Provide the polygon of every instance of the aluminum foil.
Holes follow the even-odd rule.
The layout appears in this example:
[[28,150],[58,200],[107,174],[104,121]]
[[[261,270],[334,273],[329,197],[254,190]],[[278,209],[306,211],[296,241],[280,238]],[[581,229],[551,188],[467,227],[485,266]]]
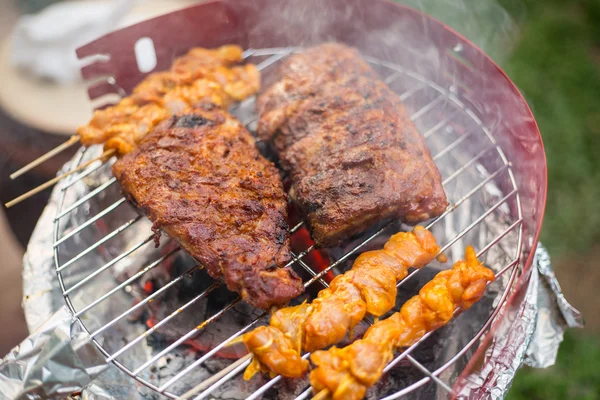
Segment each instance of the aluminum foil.
[[64,305],[57,312],[3,359],[0,365],[0,391],[5,398],[14,399],[62,399],[74,392],[80,391],[100,374],[104,372],[108,367],[102,354],[78,322],[74,320],[70,311]]
[[461,383],[458,392],[458,398],[476,399],[480,398],[503,399],[509,391],[515,376],[520,367],[525,364],[535,368],[547,368],[555,363],[559,346],[563,339],[563,333],[568,328],[583,328],[583,319],[580,313],[567,301],[553,272],[549,255],[541,243],[538,243],[535,255],[534,266],[524,299],[516,312],[508,313],[496,329],[492,342],[487,349],[485,363],[476,371],[467,376]]
[[[58,201],[63,189],[61,184],[54,188],[48,204],[44,210],[31,237],[23,261],[23,296],[22,303],[30,335],[0,361],[0,399],[64,399],[70,394],[79,394],[81,399],[96,400],[119,399],[125,398],[137,400],[142,398],[135,384],[112,364],[107,364],[104,357],[90,339],[89,335],[74,319],[61,293],[55,269],[53,247],[53,230]],[[73,191],[67,191],[65,200],[68,204],[85,193],[83,188],[75,186]],[[69,162],[59,173],[67,171],[70,167]]]
[[536,323],[531,342],[526,350],[524,361],[527,365],[537,368],[547,368],[555,363],[559,345],[563,338],[563,331],[568,328],[582,328],[584,324],[581,313],[572,306],[566,299],[553,271],[548,253],[542,244],[538,244],[535,261],[537,267],[535,273],[542,278],[538,285],[538,296],[537,301],[538,311]]

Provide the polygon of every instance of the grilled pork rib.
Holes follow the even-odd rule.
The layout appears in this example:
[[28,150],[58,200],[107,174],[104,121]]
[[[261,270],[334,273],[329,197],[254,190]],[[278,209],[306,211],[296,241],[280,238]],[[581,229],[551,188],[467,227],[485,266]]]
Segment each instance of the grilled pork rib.
[[292,195],[304,211],[314,241],[321,247],[334,246],[344,239],[362,231],[373,223],[394,217],[413,223],[440,215],[446,208],[447,202],[439,173],[422,138],[397,95],[382,82],[355,50],[339,44],[324,44],[289,57],[278,70],[279,78],[258,97],[257,106],[260,117],[257,134],[263,139],[272,140],[286,170],[290,172],[292,179]]
[[113,171],[126,195],[145,212],[154,225],[179,242],[183,249],[206,267],[210,275],[216,278],[223,278],[229,289],[240,293],[244,301],[262,309],[284,304],[303,291],[302,282],[291,269],[282,267],[290,260],[290,247],[287,222],[287,199],[277,169],[259,154],[253,138],[241,123],[224,111],[215,108],[208,110],[197,109],[190,113],[174,117],[162,123],[142,140],[137,147],[114,164]]

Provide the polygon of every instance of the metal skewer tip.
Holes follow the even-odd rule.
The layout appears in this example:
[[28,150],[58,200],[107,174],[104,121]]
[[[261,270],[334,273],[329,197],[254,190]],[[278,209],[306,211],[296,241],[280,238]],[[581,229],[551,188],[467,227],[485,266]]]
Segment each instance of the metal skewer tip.
[[75,144],[79,142],[80,139],[78,135],[75,135],[70,137],[67,141],[46,153],[10,175],[11,181],[29,171],[39,165],[63,151]]
[[97,161],[105,162],[116,153],[116,149],[109,149],[99,156],[82,164],[76,168],[52,179],[41,185],[27,192],[20,196],[5,204],[6,208],[9,208],[48,188],[52,186],[64,178],[75,173],[84,169],[93,163]]

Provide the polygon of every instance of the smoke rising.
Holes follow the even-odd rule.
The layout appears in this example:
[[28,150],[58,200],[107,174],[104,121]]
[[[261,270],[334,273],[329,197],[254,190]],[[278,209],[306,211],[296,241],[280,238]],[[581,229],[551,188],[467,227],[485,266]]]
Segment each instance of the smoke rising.
[[519,23],[525,16],[525,6],[519,1],[512,2],[510,13],[498,1],[492,0],[400,0],[398,2],[412,7],[432,16],[446,24],[466,37],[482,49],[496,61],[501,64],[510,53],[519,33]]

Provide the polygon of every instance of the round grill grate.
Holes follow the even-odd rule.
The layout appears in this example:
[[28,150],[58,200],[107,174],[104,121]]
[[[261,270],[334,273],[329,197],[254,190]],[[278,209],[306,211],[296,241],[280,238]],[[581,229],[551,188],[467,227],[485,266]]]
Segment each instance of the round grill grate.
[[[153,249],[153,234],[146,219],[137,215],[121,195],[108,165],[97,164],[70,178],[63,186],[54,228],[55,263],[61,289],[68,306],[110,362],[147,387],[170,398],[257,398],[266,393],[268,398],[308,398],[311,394],[306,381],[281,382],[281,377],[256,379],[246,384],[240,377],[250,359],[224,355],[227,343],[257,325],[268,322],[267,314],[253,310],[222,290],[221,283],[212,280],[174,245],[164,238],[159,249]],[[447,326],[428,335],[395,358],[387,367],[388,375],[368,396],[393,399],[412,393],[444,393],[449,390],[508,296],[518,274],[523,242],[523,219],[518,190],[509,159],[496,142],[493,132],[484,126],[476,111],[461,99],[460,87],[443,87],[402,66],[366,58],[405,103],[419,130],[424,136],[442,175],[443,183],[451,205],[443,215],[424,224],[433,232],[450,260],[446,266],[436,263],[420,271],[413,271],[399,285],[399,303],[416,293],[419,287],[439,269],[448,267],[463,256],[465,245],[472,244],[482,259],[498,276],[484,299]],[[309,243],[295,250],[293,267],[304,276],[310,296],[327,284],[328,273],[340,274],[348,268],[359,253],[382,245],[401,225],[393,221],[377,227],[339,248],[319,251],[320,258],[328,261],[326,265],[307,261],[317,252]],[[267,82],[278,62],[299,49],[294,48],[246,50],[247,61],[258,64]],[[253,132],[257,118],[252,97],[233,107],[232,112]],[[99,153],[99,148],[80,148],[70,168],[74,168]],[[304,228],[301,222],[291,229],[292,235],[300,235]],[[363,329],[372,321],[365,320]],[[433,380],[437,385],[424,385]],[[205,339],[209,330],[212,339]]]

